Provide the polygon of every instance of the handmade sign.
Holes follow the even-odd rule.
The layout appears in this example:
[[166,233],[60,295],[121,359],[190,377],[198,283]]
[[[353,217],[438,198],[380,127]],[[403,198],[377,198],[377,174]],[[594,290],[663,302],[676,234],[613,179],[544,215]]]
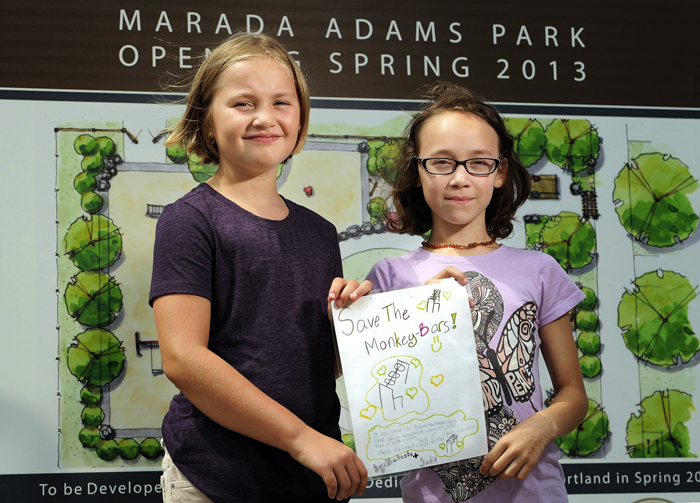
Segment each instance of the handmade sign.
[[440,283],[366,296],[342,308],[333,307],[334,327],[343,370],[350,414],[357,452],[372,476],[386,475],[483,455],[487,453],[487,436],[479,372],[467,290],[451,278]]

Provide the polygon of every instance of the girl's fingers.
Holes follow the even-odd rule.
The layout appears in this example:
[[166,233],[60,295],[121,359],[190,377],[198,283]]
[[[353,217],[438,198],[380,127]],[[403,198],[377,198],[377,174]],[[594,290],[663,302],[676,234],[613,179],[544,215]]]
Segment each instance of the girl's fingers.
[[435,276],[427,280],[425,284],[432,284],[437,283],[444,279],[453,278],[463,285],[468,285],[468,280],[463,272],[453,266],[447,266]]
[[336,299],[342,290],[346,282],[345,278],[336,277],[332,282],[331,286],[329,290],[328,301],[329,303]]
[[349,300],[356,300],[357,296],[355,292],[359,286],[356,280],[351,280],[346,282],[336,299],[335,303],[337,307],[341,307]]
[[360,477],[360,480],[357,488],[357,492],[358,496],[362,495],[366,487],[368,479],[368,473],[364,465],[358,456],[354,458],[357,471]]
[[354,294],[356,295],[355,299],[363,296],[371,292],[373,288],[373,287],[372,283],[368,280],[364,280],[355,291]]
[[372,291],[373,286],[371,282],[367,280],[363,281],[361,285],[356,280],[348,280],[341,278],[335,278],[332,283],[328,298],[328,303],[335,302],[336,307],[341,307],[350,300],[353,301]]

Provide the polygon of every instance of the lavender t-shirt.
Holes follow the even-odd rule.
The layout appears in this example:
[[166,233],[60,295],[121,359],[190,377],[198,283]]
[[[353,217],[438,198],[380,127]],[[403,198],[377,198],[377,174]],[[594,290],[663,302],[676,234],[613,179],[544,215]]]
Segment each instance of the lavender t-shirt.
[[[384,259],[373,267],[367,278],[372,281],[375,291],[388,291],[421,285],[450,264],[467,275],[476,306],[472,311],[477,350],[482,379],[482,392],[489,423],[489,441],[490,447],[514,426],[543,408],[543,396],[539,380],[539,328],[557,319],[575,307],[585,296],[553,258],[540,252],[510,248],[502,245],[499,249],[484,255],[465,257],[451,257],[439,255],[420,249],[399,257]],[[447,503],[469,500],[474,503],[498,503],[503,502],[538,503],[545,500],[551,503],[568,502],[559,457],[559,450],[554,442],[549,442],[537,464],[524,481],[484,477],[478,472],[481,458],[410,471],[401,481],[404,502]]]
[[[337,233],[332,224],[306,208],[285,200],[290,214],[281,221],[267,220],[242,209],[206,184],[201,184],[176,202],[165,207],[157,225],[150,302],[163,294],[196,294],[212,301],[208,348],[235,368],[266,394],[290,410],[310,426],[324,434],[340,440],[339,420],[340,406],[335,392],[333,339],[327,312],[327,295],[333,278],[343,275]],[[229,430],[208,418],[181,393],[173,398],[162,426],[163,440],[175,464],[191,482],[215,502],[306,502],[328,501],[326,486],[320,476],[299,464],[288,453]]]

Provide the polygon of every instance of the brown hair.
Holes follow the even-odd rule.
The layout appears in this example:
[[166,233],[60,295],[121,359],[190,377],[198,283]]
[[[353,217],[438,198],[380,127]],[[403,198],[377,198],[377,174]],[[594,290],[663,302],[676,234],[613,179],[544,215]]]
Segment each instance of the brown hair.
[[430,119],[442,113],[455,111],[472,114],[486,121],[495,131],[499,139],[500,156],[504,159],[499,170],[505,169],[504,185],[495,189],[491,201],[486,210],[486,225],[489,236],[502,239],[508,237],[513,231],[512,221],[518,208],[526,201],[530,191],[530,176],[519,160],[513,148],[514,142],[498,112],[478,94],[470,90],[452,83],[440,82],[425,89],[420,96],[428,101],[413,117],[405,132],[405,139],[397,165],[397,174],[392,194],[397,216],[390,221],[390,227],[393,232],[418,235],[427,233],[432,227],[432,212],[424,198],[422,187],[416,186],[419,179],[419,166],[415,158],[418,152],[418,136],[425,123]]
[[172,129],[164,145],[168,146],[184,144],[188,153],[193,153],[200,157],[203,164],[219,164],[218,148],[213,140],[209,136],[209,121],[213,97],[220,84],[221,76],[226,69],[237,62],[245,59],[266,58],[276,61],[284,68],[290,72],[294,81],[300,106],[300,125],[296,144],[290,156],[298,153],[302,150],[308,130],[310,107],[310,98],[306,81],[299,67],[284,47],[272,37],[262,34],[237,33],[220,43],[200,65],[191,83],[186,103],[186,109],[184,115]]

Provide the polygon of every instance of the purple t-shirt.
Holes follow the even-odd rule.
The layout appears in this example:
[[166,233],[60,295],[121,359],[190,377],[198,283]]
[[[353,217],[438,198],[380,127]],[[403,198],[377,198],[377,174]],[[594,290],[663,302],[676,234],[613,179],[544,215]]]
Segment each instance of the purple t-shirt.
[[[484,405],[488,417],[490,446],[514,426],[543,408],[543,396],[539,381],[539,327],[554,321],[575,307],[585,296],[553,258],[540,252],[510,248],[502,245],[499,249],[484,255],[465,257],[451,257],[439,255],[420,249],[399,257],[384,259],[373,267],[367,278],[372,281],[375,291],[388,291],[421,285],[450,264],[467,275],[476,307],[471,309],[481,376]],[[404,502],[449,503],[467,500],[471,502],[498,503],[503,502],[538,503],[545,500],[551,503],[568,502],[557,445],[550,441],[539,461],[525,481],[484,477],[479,472],[480,458],[411,471],[401,481]]]
[[[208,348],[240,372],[262,391],[295,414],[308,425],[326,435],[339,439],[339,402],[335,392],[333,339],[327,312],[327,296],[333,277],[343,276],[337,234],[333,225],[315,213],[290,201],[285,201],[290,214],[281,221],[267,220],[246,211],[205,184],[201,184],[176,202],[166,206],[157,224],[150,301],[165,294],[194,294],[211,300],[211,322]],[[295,461],[288,453],[229,430],[208,418],[181,393],[174,397],[162,426],[163,440],[175,464],[191,482],[215,502],[328,501],[326,486],[319,476]]]

